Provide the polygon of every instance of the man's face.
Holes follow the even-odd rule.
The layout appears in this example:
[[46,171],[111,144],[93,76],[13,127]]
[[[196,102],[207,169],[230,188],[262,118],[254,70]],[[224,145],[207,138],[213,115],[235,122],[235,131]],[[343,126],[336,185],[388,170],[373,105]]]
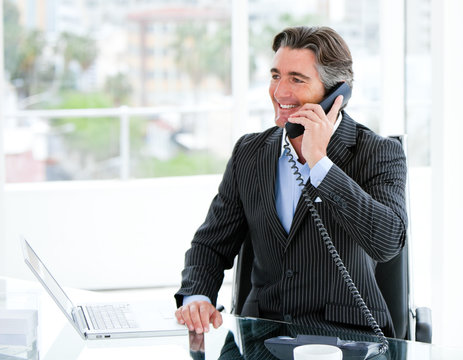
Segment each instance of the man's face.
[[277,50],[274,57],[271,70],[271,79],[269,89],[269,93],[274,107],[275,115],[275,122],[277,126],[283,127],[287,121],[289,116],[297,111],[306,103],[318,103],[323,99],[325,91],[323,84],[320,79],[316,67],[315,55],[313,51],[308,49],[293,49],[286,47],[282,47]]

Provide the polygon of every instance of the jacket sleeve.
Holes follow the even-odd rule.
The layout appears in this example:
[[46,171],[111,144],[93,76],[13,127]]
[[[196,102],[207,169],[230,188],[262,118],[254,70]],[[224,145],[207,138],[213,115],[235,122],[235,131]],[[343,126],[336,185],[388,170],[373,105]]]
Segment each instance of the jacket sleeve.
[[316,189],[320,197],[327,201],[331,209],[335,221],[375,260],[381,262],[388,261],[400,251],[405,241],[407,225],[406,198],[406,189],[407,169],[405,156],[402,146],[397,142],[390,139],[381,139],[379,144],[367,149],[369,153],[365,160],[354,173],[355,180],[334,164],[320,185]]
[[182,281],[181,288],[175,295],[177,306],[181,306],[183,296],[192,295],[206,295],[215,306],[218,292],[224,278],[224,270],[232,267],[234,258],[238,252],[247,232],[247,224],[235,177],[235,158],[243,137],[236,144],[231,158],[228,163],[217,194],[212,201],[205,220],[195,234],[191,244],[191,248],[185,253],[185,266],[182,272]]

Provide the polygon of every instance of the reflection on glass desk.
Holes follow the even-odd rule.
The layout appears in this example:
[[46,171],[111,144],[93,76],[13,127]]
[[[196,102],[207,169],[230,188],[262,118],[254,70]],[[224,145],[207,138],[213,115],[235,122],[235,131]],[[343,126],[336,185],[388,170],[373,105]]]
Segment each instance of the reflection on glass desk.
[[[292,359],[291,353],[285,357],[274,356],[266,344],[266,340],[281,337],[295,338],[299,335],[319,335],[364,343],[378,343],[377,337],[370,335],[364,335],[347,332],[339,332],[333,333],[312,329],[308,327],[259,319],[251,319],[234,317],[230,315],[225,315],[223,327],[206,335],[204,339],[204,354],[197,352],[192,354],[193,359],[219,359],[223,360],[236,359],[267,359],[271,360],[284,359]],[[429,344],[393,339],[389,339],[389,350],[385,355],[368,356],[369,359],[444,359],[463,359],[463,348],[444,348]],[[359,356],[352,352],[343,350],[343,359],[364,359],[364,356]],[[196,343],[200,342],[201,336],[196,336]],[[190,344],[194,343],[194,338],[191,334]],[[218,351],[218,344],[221,344]]]
[[[374,336],[356,334],[348,332],[325,333],[306,327],[273,321],[242,318],[223,313],[224,323],[219,329],[213,329],[204,336],[191,333],[187,335],[131,339],[91,340],[86,341],[81,338],[52,300],[43,290],[39,283],[2,278],[0,276],[0,281],[6,282],[6,293],[27,291],[36,295],[38,300],[38,351],[40,359],[48,360],[63,359],[68,360],[109,359],[113,360],[124,359],[167,359],[171,360],[198,359],[210,360],[225,359],[244,359],[248,360],[259,359],[278,359],[268,349],[265,344],[266,340],[281,336],[294,338],[301,334],[333,336],[343,340],[351,340],[371,343],[377,341]],[[383,356],[371,357],[375,359],[463,359],[463,348],[450,348],[401,340],[389,339],[390,350]],[[143,292],[142,297],[149,298],[163,299],[168,302],[173,301],[173,292],[167,291]],[[91,294],[98,301],[104,294],[67,288],[78,301],[79,294],[87,299]],[[0,351],[0,359],[13,359],[2,356]],[[344,359],[355,359],[355,357],[344,356]],[[124,298],[131,293],[124,291]],[[137,297],[141,294],[135,292]]]
[[[239,318],[228,314],[224,314],[224,325],[218,329],[214,329],[204,336],[191,333],[187,336],[175,336],[139,339],[101,340],[82,340],[71,326],[66,324],[45,355],[44,360],[65,359],[165,359],[174,360],[179,359],[208,360],[259,360],[263,359],[274,360],[279,358],[274,356],[264,344],[265,340],[278,336],[297,336],[297,334],[312,334],[317,333],[308,328],[264,320]],[[384,355],[370,357],[370,359],[415,359],[419,360],[434,359],[463,359],[463,349],[444,348],[427,344],[393,339],[389,339],[390,347],[388,352]],[[350,340],[369,341],[375,341],[374,337],[362,336],[345,333],[331,334],[331,335]],[[364,358],[344,355],[343,360]]]

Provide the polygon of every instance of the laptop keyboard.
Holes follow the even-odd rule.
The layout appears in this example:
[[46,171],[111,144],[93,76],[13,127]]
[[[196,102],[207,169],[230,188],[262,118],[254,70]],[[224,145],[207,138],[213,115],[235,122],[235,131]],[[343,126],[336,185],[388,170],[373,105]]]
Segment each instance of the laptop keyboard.
[[127,304],[122,304],[120,305],[96,305],[86,306],[91,321],[93,325],[94,329],[98,330],[109,329],[126,329],[138,327],[130,310],[130,306]]

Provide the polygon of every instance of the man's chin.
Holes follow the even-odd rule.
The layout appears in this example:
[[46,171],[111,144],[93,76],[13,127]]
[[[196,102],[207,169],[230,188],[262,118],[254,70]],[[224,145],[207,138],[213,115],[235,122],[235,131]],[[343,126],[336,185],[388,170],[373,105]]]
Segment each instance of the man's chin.
[[288,121],[287,117],[282,117],[279,116],[275,117],[275,122],[276,126],[281,127],[279,128],[284,128],[286,123],[288,122]]

